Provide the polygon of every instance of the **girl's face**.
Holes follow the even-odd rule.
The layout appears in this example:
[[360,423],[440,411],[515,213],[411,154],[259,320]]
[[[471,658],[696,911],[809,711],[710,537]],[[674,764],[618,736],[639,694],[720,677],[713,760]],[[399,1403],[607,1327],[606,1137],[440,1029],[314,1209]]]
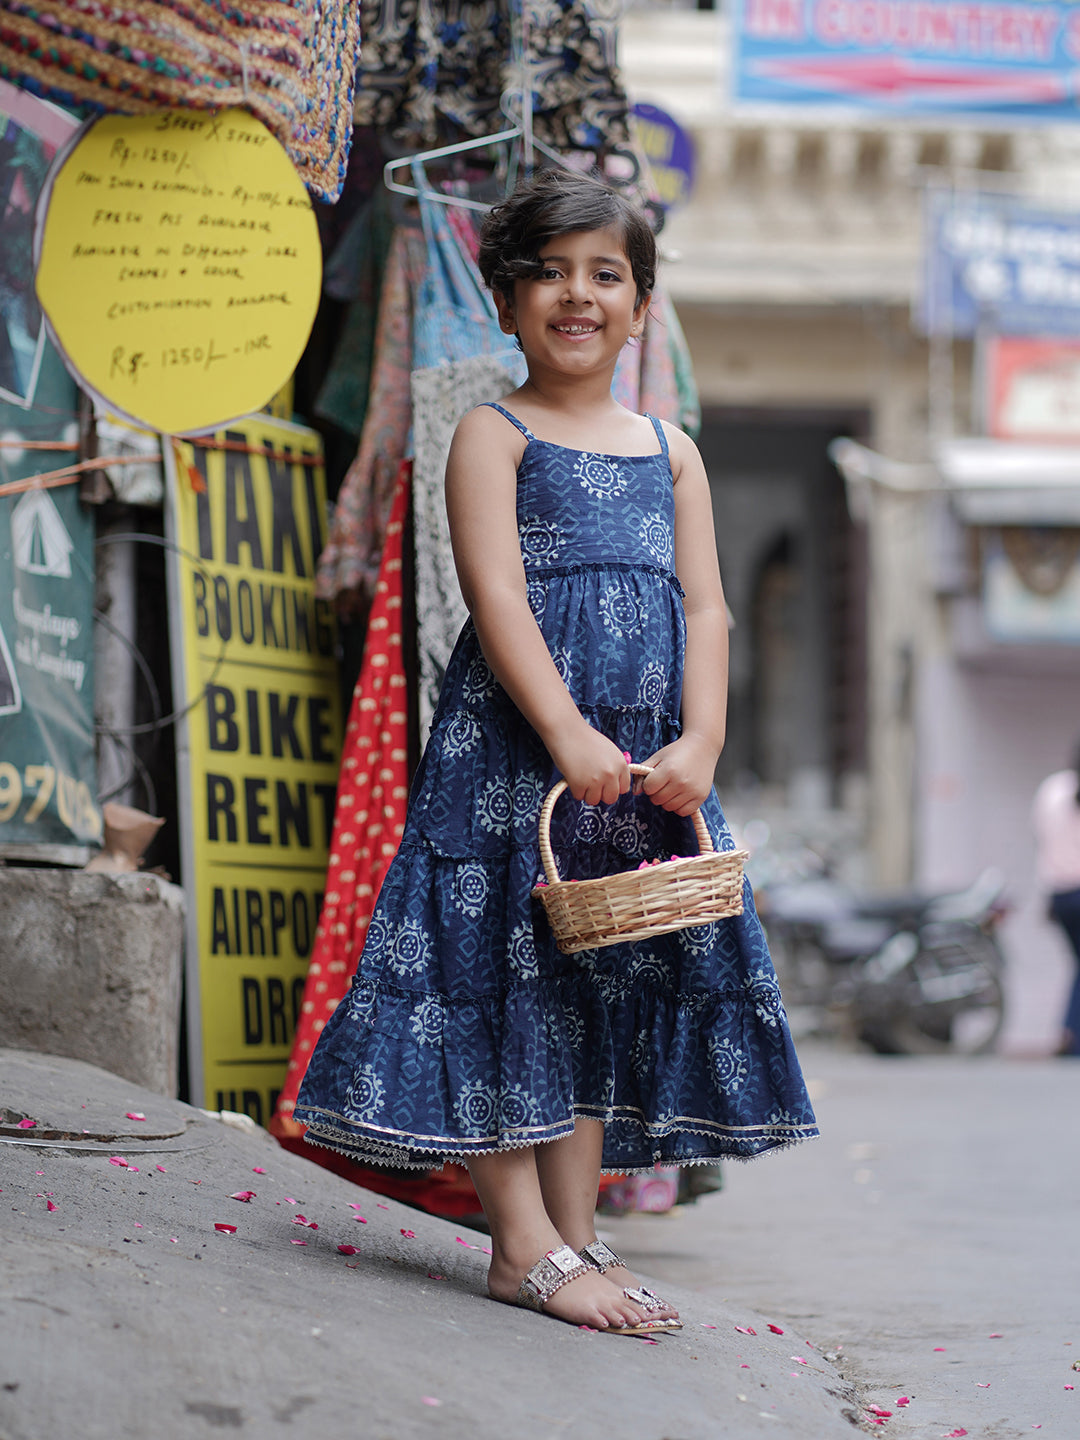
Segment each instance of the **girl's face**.
[[637,288],[623,243],[615,230],[606,229],[566,233],[545,242],[538,253],[542,268],[535,277],[516,281],[513,305],[500,295],[495,296],[501,327],[508,333],[517,333],[530,365],[545,365],[566,373],[587,373],[614,361],[630,336],[640,336],[651,296],[637,302]]

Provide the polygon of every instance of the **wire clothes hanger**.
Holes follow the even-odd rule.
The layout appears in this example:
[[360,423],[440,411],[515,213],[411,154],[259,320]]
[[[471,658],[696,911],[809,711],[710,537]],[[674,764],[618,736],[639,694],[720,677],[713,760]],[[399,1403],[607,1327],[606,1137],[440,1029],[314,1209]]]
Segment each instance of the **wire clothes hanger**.
[[[504,130],[391,160],[385,164],[383,172],[384,186],[397,194],[424,198],[437,203],[485,212],[491,209],[491,203],[399,181],[395,177],[398,170],[411,169],[415,178],[426,162],[439,160],[502,143],[520,142],[520,157],[528,173],[532,171],[536,151],[558,165],[568,168],[565,157],[536,138],[533,132],[533,94],[529,73],[527,0],[518,0],[513,9],[517,24],[513,26],[514,67],[521,74],[521,84],[504,92],[500,101],[500,110],[512,124]],[[512,153],[509,171],[511,189],[519,158]],[[512,101],[520,99],[520,113],[515,113]]]

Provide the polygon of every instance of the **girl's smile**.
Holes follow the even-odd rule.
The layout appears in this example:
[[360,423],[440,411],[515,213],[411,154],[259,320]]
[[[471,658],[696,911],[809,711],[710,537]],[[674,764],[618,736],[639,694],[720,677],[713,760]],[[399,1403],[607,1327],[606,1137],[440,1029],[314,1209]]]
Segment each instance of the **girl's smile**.
[[573,232],[553,238],[542,247],[538,258],[541,267],[535,276],[516,282],[513,306],[497,294],[496,300],[503,329],[517,334],[523,349],[532,362],[555,364],[613,364],[629,336],[641,334],[650,297],[639,299],[630,263],[617,232],[607,229]]

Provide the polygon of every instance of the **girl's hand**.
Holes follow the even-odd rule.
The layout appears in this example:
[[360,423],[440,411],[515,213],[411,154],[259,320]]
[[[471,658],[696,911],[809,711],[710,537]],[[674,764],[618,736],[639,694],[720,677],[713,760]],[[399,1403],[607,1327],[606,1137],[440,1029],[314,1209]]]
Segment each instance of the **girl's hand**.
[[574,798],[590,805],[611,804],[631,789],[631,775],[624,755],[613,742],[582,720],[580,728],[576,727],[564,738],[549,739],[548,746],[552,759],[566,781]]
[[640,763],[652,767],[652,774],[634,782],[654,803],[681,816],[691,816],[710,794],[718,755],[704,738],[690,734],[685,734]]

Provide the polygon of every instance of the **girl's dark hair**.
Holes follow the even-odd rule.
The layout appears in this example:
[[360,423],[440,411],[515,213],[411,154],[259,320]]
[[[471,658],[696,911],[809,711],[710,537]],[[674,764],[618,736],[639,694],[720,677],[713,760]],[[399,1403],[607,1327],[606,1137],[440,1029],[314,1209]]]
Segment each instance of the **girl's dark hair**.
[[479,268],[488,287],[513,303],[515,282],[539,274],[539,251],[548,241],[562,234],[610,228],[619,235],[629,260],[639,303],[654,290],[657,255],[655,236],[644,214],[600,180],[562,168],[551,168],[520,182],[507,200],[494,207],[484,221],[479,242]]

